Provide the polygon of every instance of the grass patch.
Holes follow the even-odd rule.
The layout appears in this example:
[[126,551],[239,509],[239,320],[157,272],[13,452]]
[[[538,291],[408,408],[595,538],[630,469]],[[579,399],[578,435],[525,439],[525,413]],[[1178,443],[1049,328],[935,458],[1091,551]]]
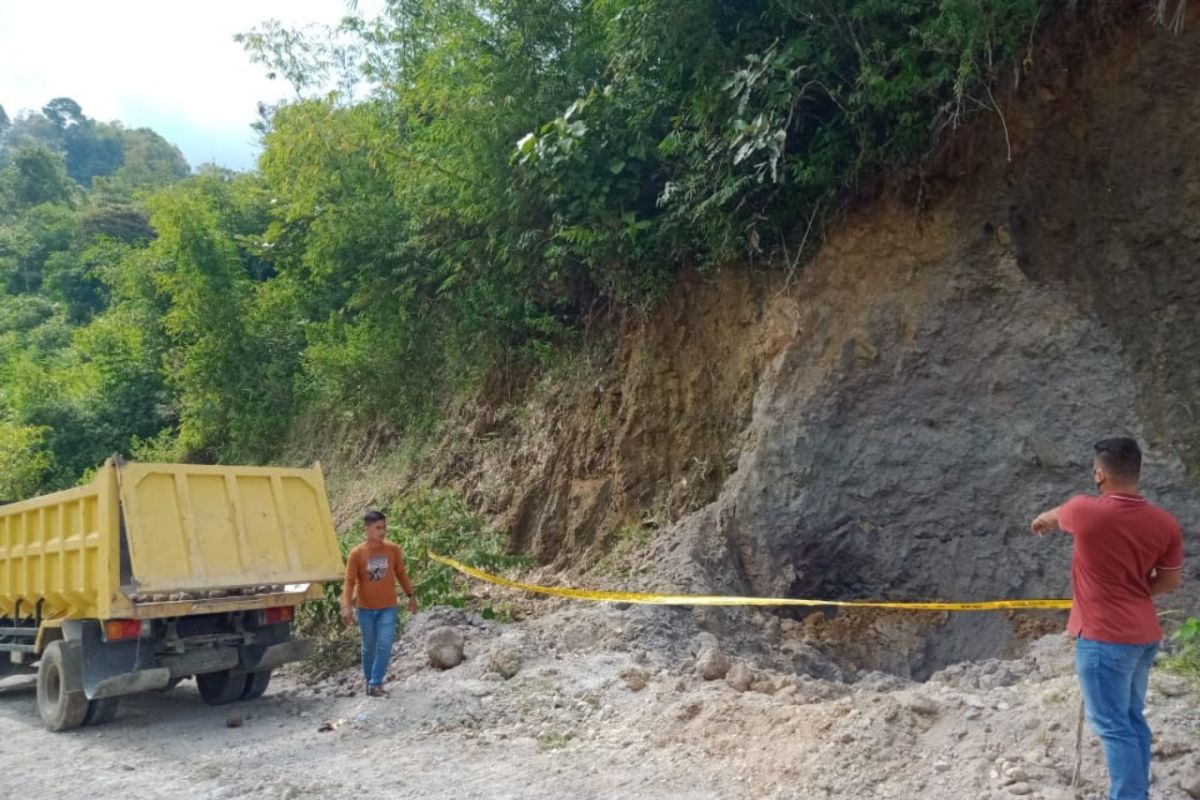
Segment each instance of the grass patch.
[[1173,652],[1162,659],[1161,664],[1168,671],[1191,679],[1200,683],[1200,618],[1192,617],[1187,620],[1175,633],[1172,638],[1172,648]]
[[552,731],[540,732],[537,738],[538,749],[544,752],[564,749],[568,746],[574,737],[570,732]]

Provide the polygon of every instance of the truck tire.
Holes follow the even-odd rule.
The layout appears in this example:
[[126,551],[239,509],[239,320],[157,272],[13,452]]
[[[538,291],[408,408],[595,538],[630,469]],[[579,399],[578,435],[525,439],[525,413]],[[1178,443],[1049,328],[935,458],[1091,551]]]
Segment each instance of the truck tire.
[[37,702],[39,713],[46,728],[51,731],[63,731],[78,727],[83,723],[88,711],[88,701],[83,691],[73,692],[65,691],[63,687],[63,673],[64,667],[61,641],[56,641],[47,645],[42,654],[37,675]]
[[83,725],[92,726],[110,723],[116,718],[119,708],[119,698],[113,696],[112,698],[94,699],[89,701]]
[[201,697],[210,705],[225,705],[239,700],[246,688],[247,673],[237,670],[224,670],[216,672],[197,675],[196,680]]
[[246,675],[245,687],[241,695],[241,700],[251,700],[259,698],[264,694],[270,683],[272,675],[272,670],[262,670],[264,671],[251,672]]

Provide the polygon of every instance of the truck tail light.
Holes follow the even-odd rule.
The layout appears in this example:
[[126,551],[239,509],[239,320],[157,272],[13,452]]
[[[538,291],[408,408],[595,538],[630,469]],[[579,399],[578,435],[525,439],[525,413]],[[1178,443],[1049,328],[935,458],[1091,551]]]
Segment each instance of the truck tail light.
[[117,641],[137,639],[150,634],[150,621],[145,621],[125,619],[115,619],[105,621],[105,638],[109,641]]
[[266,624],[273,624],[292,621],[294,617],[294,608],[291,606],[282,606],[265,609],[264,618]]

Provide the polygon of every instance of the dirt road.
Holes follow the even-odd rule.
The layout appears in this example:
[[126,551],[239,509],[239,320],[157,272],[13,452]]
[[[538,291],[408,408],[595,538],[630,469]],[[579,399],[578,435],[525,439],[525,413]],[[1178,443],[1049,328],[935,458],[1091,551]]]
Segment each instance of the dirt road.
[[[1062,635],[1044,637],[1021,660],[979,662],[948,667],[921,684],[878,673],[859,674],[851,684],[782,673],[743,662],[742,680],[704,680],[691,660],[674,661],[645,650],[615,648],[603,631],[624,625],[621,612],[611,611],[596,620],[598,635],[579,638],[580,626],[553,620],[505,627],[458,615],[467,642],[465,662],[445,672],[429,668],[420,639],[429,626],[415,625],[397,645],[389,699],[369,699],[357,691],[360,678],[353,670],[314,684],[285,676],[259,701],[219,708],[203,705],[191,681],[169,693],[130,697],[114,724],[58,735],[42,731],[30,687],[0,692],[0,794],[4,799],[179,800],[413,797],[437,800],[555,798],[698,800],[865,798],[941,800],[1034,798],[1068,800],[1079,698],[1071,671],[1071,645]],[[1156,734],[1153,800],[1200,799],[1200,693],[1184,680],[1156,672],[1147,707]],[[1084,751],[1084,797],[1097,796],[1106,781],[1097,740],[1088,733]],[[496,673],[492,656],[501,649],[519,654],[520,669],[508,680]],[[226,727],[233,713],[241,714],[240,727]]]
[[[67,798],[170,800],[217,800],[221,798],[361,798],[365,797],[476,798],[574,797],[715,798],[726,796],[693,770],[668,759],[640,759],[632,764],[623,748],[599,744],[573,748],[570,753],[540,745],[536,738],[510,740],[498,746],[462,733],[428,732],[428,702],[397,690],[389,700],[306,698],[285,690],[233,709],[206,707],[191,683],[164,695],[138,695],[124,702],[119,720],[105,727],[51,735],[40,728],[32,688],[5,691],[0,697],[0,760],[6,770],[0,797],[33,800]],[[242,727],[228,728],[226,722],[232,712],[242,714]],[[337,731],[317,732],[324,722],[340,722]]]

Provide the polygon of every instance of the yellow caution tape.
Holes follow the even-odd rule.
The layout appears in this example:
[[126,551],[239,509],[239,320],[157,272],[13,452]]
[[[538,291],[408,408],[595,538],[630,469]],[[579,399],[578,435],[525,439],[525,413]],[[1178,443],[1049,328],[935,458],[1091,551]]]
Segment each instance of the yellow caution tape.
[[1072,601],[1068,599],[1039,599],[968,602],[919,602],[855,601],[675,594],[665,594],[552,587],[518,582],[471,567],[455,560],[429,551],[429,557],[464,574],[495,585],[527,592],[573,599],[653,605],[692,606],[825,606],[925,611],[1054,610],[1071,609]]

